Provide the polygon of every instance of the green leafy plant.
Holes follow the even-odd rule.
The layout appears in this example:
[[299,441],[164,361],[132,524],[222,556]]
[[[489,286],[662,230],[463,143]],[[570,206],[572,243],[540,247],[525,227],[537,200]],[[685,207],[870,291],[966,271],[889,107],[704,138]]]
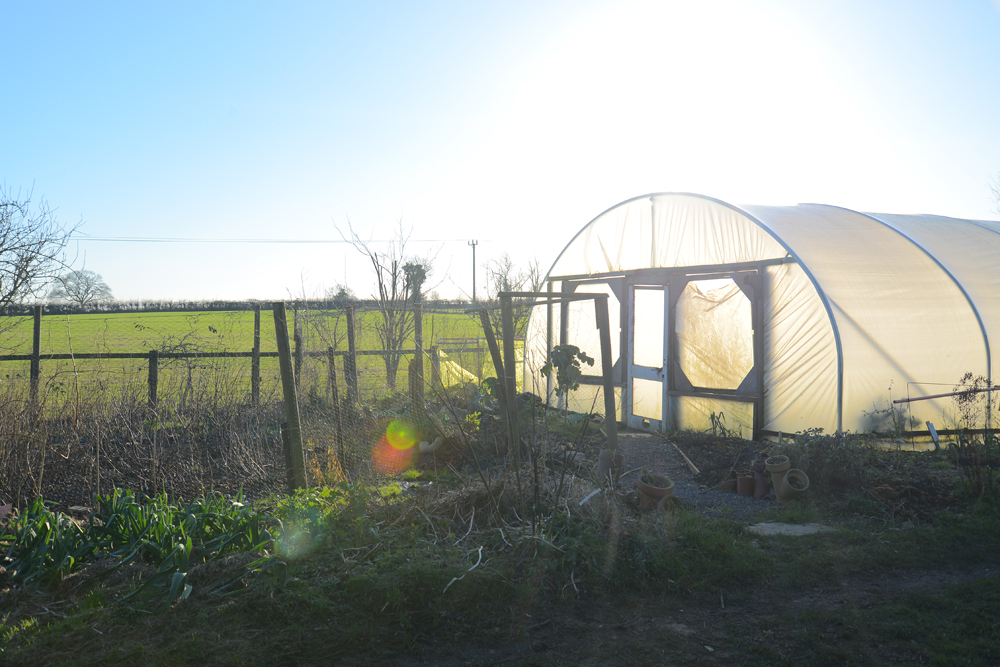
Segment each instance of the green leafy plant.
[[160,589],[165,591],[160,608],[164,609],[174,601],[188,596],[193,590],[187,579],[191,566],[237,552],[260,553],[261,557],[245,565],[227,582],[217,582],[209,587],[215,592],[222,592],[249,575],[273,571],[283,578],[285,564],[267,551],[274,546],[268,517],[245,506],[240,496],[230,501],[220,494],[205,496],[184,506],[175,506],[163,495],[140,500],[129,491],[116,490],[105,496],[94,496],[98,510],[88,518],[88,526],[82,527],[63,514],[50,511],[40,497],[0,533],[0,547],[4,554],[0,560],[15,583],[38,586],[44,581],[57,581],[97,557],[115,558],[120,562],[99,576],[105,576],[136,559],[157,567],[157,573],[124,599]]
[[84,531],[66,515],[49,510],[41,498],[37,499],[19,515],[6,524],[0,536],[0,547],[5,552],[0,560],[15,583],[37,586],[45,580],[59,580],[89,560],[94,554],[97,547]]
[[556,345],[551,351],[547,362],[540,370],[545,377],[550,377],[553,370],[555,370],[557,383],[556,394],[562,396],[578,388],[582,377],[582,371],[581,362],[585,363],[590,366],[594,366],[594,359],[574,345]]

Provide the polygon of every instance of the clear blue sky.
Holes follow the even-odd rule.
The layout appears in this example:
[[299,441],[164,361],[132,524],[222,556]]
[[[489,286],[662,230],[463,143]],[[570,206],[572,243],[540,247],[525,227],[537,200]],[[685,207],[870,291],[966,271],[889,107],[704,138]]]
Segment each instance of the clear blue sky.
[[[475,237],[480,268],[504,251],[547,267],[576,231],[603,210],[629,197],[653,191],[694,191],[739,204],[827,203],[868,211],[995,219],[986,182],[1000,171],[1000,5],[989,0],[801,0],[610,2],[505,0],[501,2],[134,3],[5,2],[0,117],[0,183],[46,197],[65,224],[83,220],[82,233],[94,237],[338,239],[348,220],[366,237],[388,238],[400,219],[415,239],[444,239],[444,243],[410,243],[416,254],[439,248],[436,281],[442,297],[471,292],[471,253],[466,241]],[[71,249],[122,298],[278,298],[347,283],[361,296],[372,293],[370,269],[351,247],[336,244],[136,243],[81,241]]]

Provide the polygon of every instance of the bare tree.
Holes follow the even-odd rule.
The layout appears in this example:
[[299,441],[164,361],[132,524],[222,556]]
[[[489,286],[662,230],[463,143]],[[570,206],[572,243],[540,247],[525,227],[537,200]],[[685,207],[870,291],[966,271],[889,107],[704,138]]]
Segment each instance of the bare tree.
[[63,251],[76,226],[65,228],[57,222],[54,212],[43,198],[33,205],[31,191],[24,195],[19,191],[15,193],[0,186],[0,307],[9,306],[37,293],[56,278],[56,272],[65,267]]
[[[508,253],[503,253],[500,257],[487,263],[487,293],[489,301],[497,305],[500,292],[521,291],[536,291],[540,289],[543,278],[537,258],[533,259],[525,269],[520,269]],[[531,299],[513,299],[513,310],[514,338],[523,338],[531,307]],[[502,331],[501,317],[499,310],[491,310],[491,323],[499,336]]]
[[343,238],[369,259],[375,272],[377,292],[373,297],[377,304],[380,316],[374,325],[382,349],[388,387],[395,389],[398,370],[404,344],[413,334],[413,323],[412,304],[419,301],[423,285],[430,274],[435,256],[415,257],[407,255],[407,246],[412,230],[405,230],[400,220],[393,239],[381,250],[374,248],[371,241],[362,239],[348,222],[348,235],[335,226]]
[[82,269],[69,272],[57,278],[57,283],[49,293],[48,298],[57,301],[68,301],[76,304],[83,308],[98,302],[113,299],[112,290],[103,279],[101,275],[89,270]]
[[995,213],[1000,214],[1000,171],[992,177],[991,178],[987,185],[990,191],[992,200],[993,202],[992,209]]

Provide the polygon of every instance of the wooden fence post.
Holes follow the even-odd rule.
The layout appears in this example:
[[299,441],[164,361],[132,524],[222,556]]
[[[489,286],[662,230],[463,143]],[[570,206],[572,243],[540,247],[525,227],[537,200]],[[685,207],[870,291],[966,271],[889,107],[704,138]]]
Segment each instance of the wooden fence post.
[[440,361],[438,345],[430,347],[432,378],[432,383],[437,384],[441,383]]
[[33,306],[33,343],[32,354],[30,364],[30,402],[33,409],[37,408],[38,400],[38,394],[40,379],[40,337],[42,306]]
[[505,420],[509,423],[510,419],[510,414],[507,407],[508,403],[507,390],[504,380],[505,376],[504,367],[500,352],[489,317],[489,312],[485,309],[481,309],[479,312],[481,322],[493,362],[497,380],[500,408]]
[[336,440],[336,454],[341,467],[345,466],[343,455],[344,454],[342,428],[342,418],[336,372],[335,359],[335,353],[333,347],[327,347],[327,364],[328,382],[330,389],[334,413]]
[[422,328],[422,304],[416,302],[413,306],[415,354],[414,357],[414,366],[415,376],[413,382],[411,396],[411,401],[415,409],[418,413],[422,413],[424,405],[424,358]]
[[295,376],[297,384],[300,375],[305,351],[304,341],[302,331],[300,325],[300,317],[298,308],[296,306],[293,311],[294,358],[295,360],[294,369]]
[[608,441],[608,448],[616,452],[618,447],[617,426],[618,417],[615,402],[613,370],[611,346],[608,300],[606,295],[602,294],[594,296],[596,323],[599,331],[602,362],[602,371],[605,417],[605,428]]
[[507,295],[501,295],[500,299],[501,305],[503,352],[503,363],[504,377],[500,378],[506,388],[507,407],[510,423],[512,445],[517,453],[517,462],[520,466],[520,448],[519,417],[517,407],[516,364],[514,341],[512,303],[511,297]]
[[[513,456],[515,463],[515,474],[520,502],[523,510],[524,496],[522,490],[520,471],[522,467],[519,414],[517,407],[515,362],[514,358],[511,298],[501,293],[501,333],[504,345],[502,366],[500,360],[500,351],[496,349],[496,343],[486,309],[479,311],[488,342],[492,341],[491,351],[498,374],[498,384],[503,388],[501,393],[505,398],[505,413],[507,420],[509,439],[509,445],[513,450]],[[534,516],[537,506],[537,500],[533,508],[532,529],[534,533]]]
[[148,403],[150,408],[155,409],[157,402],[158,376],[158,351],[152,348],[148,355]]
[[416,394],[417,392],[416,387],[417,381],[415,360],[410,360],[407,364],[408,395],[410,396],[412,409],[417,410]]
[[253,348],[251,352],[251,393],[252,403],[254,407],[259,406],[260,394],[260,328],[261,308],[259,303],[254,305],[254,331]]
[[284,302],[273,302],[272,307],[275,326],[281,376],[286,415],[286,420],[282,425],[281,433],[285,452],[285,459],[290,471],[289,484],[289,492],[307,487],[304,456],[302,445],[293,361],[289,342],[285,306]]
[[478,381],[481,385],[484,379],[483,368],[483,358],[482,347],[483,337],[477,337],[476,344],[476,353],[477,375]]
[[355,327],[355,310],[353,306],[347,306],[346,311],[347,323],[348,353],[344,358],[344,368],[347,387],[347,400],[350,406],[354,406],[358,401],[359,396],[358,389],[358,382]]

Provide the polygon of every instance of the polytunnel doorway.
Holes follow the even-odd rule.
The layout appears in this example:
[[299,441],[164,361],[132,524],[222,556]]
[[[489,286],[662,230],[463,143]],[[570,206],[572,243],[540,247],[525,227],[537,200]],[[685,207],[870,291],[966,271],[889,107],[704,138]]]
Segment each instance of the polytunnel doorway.
[[623,334],[628,346],[624,383],[623,410],[625,423],[632,428],[664,433],[676,430],[711,430],[750,437],[759,427],[761,390],[756,369],[762,343],[757,334],[762,328],[754,325],[760,309],[754,298],[758,275],[756,270],[722,273],[683,273],[648,275],[627,276],[627,300],[623,315]]

